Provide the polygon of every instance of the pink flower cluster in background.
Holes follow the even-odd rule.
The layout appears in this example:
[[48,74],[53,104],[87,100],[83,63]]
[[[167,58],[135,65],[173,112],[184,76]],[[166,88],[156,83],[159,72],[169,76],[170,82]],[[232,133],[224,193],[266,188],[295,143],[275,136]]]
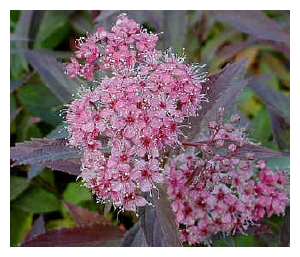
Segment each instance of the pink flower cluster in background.
[[254,159],[254,154],[248,151],[242,151],[244,146],[251,143],[244,134],[243,129],[239,129],[235,123],[239,121],[239,116],[235,114],[231,116],[230,122],[224,124],[222,109],[219,109],[219,121],[211,121],[207,124],[210,132],[208,137],[197,144],[200,149],[199,153],[181,154],[173,159],[165,170],[167,192],[171,201],[171,206],[176,216],[181,241],[195,244],[201,241],[206,242],[211,235],[220,232],[233,232],[237,230],[243,231],[250,225],[255,225],[255,222],[266,215],[269,217],[274,214],[282,214],[289,202],[286,190],[288,182],[287,174],[282,171],[273,172],[262,159],[258,161]]
[[155,183],[162,183],[163,181],[159,160],[160,155],[168,146],[179,145],[180,127],[186,117],[195,116],[204,98],[202,87],[203,77],[199,72],[197,65],[186,65],[183,57],[176,57],[170,50],[163,52],[155,49],[158,36],[148,32],[124,14],[120,14],[110,33],[100,26],[96,33],[77,41],[76,57],[80,59],[71,58],[71,63],[67,64],[66,69],[71,78],[79,76],[91,81],[98,70],[106,74],[101,82],[93,82],[97,85],[93,90],[83,89],[79,98],[74,100],[69,106],[66,117],[70,134],[69,145],[83,148],[81,176],[86,184],[101,201],[112,200],[114,206],[126,210],[136,211],[136,206],[144,206],[148,202],[141,196],[141,192],[148,192],[155,188]]

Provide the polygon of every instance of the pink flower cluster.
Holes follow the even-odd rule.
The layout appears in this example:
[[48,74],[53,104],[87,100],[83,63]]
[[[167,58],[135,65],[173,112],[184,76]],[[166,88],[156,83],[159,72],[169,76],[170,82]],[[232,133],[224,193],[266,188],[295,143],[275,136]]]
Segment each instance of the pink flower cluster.
[[233,232],[237,230],[242,231],[266,215],[269,217],[274,214],[280,214],[284,212],[286,206],[289,202],[286,190],[288,181],[287,176],[283,171],[273,172],[263,160],[255,160],[252,153],[241,154],[243,146],[249,143],[242,129],[236,129],[234,123],[239,121],[239,115],[232,115],[230,120],[227,124],[223,124],[222,109],[220,109],[221,114],[218,121],[211,121],[207,124],[210,131],[209,137],[197,144],[201,151],[195,154],[182,154],[174,158],[166,168],[165,171],[167,190],[171,202],[171,206],[175,214],[182,242],[193,244],[200,242],[208,242],[210,236],[219,232]]
[[155,49],[158,37],[141,28],[139,24],[128,18],[125,14],[121,14],[109,33],[100,27],[95,34],[78,40],[76,55],[82,63],[73,58],[66,68],[71,78],[80,76],[92,81],[95,73],[99,69],[107,75],[98,83],[93,90],[83,89],[79,98],[73,101],[69,106],[66,117],[70,134],[69,145],[81,147],[84,153],[82,160],[82,177],[87,187],[91,188],[93,193],[101,200],[111,200],[115,206],[125,210],[135,211],[137,206],[144,206],[148,202],[141,196],[141,192],[148,192],[155,188],[155,183],[163,182],[163,177],[160,171],[159,157],[166,147],[179,144],[180,125],[186,117],[196,115],[204,96],[202,89],[203,78],[196,65],[186,65],[183,57],[176,57],[171,51],[163,52]]

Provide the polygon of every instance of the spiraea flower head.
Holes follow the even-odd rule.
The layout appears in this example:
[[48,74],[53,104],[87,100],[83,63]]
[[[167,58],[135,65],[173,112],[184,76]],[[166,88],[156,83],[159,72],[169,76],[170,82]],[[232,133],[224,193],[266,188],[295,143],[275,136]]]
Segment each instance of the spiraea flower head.
[[199,152],[187,154],[183,153],[171,160],[165,170],[167,192],[171,201],[171,207],[175,213],[181,241],[193,244],[200,242],[208,243],[211,236],[219,232],[225,232],[232,233],[238,230],[242,233],[249,225],[253,225],[266,215],[269,217],[274,214],[282,214],[289,203],[287,190],[288,174],[283,171],[275,171],[268,167],[266,161],[254,159],[254,153],[242,151],[244,145],[251,143],[242,128],[238,128],[236,124],[241,118],[236,114],[232,115],[229,123],[224,123],[223,118],[225,113],[221,112],[217,121],[209,121],[207,127],[210,133],[198,143]]
[[[125,210],[136,211],[137,207],[148,203],[141,195],[141,192],[149,192],[155,188],[155,183],[162,183],[163,177],[159,161],[160,156],[167,147],[179,145],[181,133],[180,126],[187,117],[196,115],[205,96],[202,87],[204,75],[198,70],[199,66],[186,64],[184,56],[177,57],[170,49],[164,52],[156,49],[158,36],[142,28],[140,24],[129,18],[124,14],[120,14],[110,32],[101,27],[96,32],[86,38],[78,38],[77,45],[76,58],[71,57],[71,62],[65,66],[71,78],[78,76],[94,82],[93,90],[83,88],[78,97],[68,107],[66,118],[70,134],[69,145],[80,147],[83,151],[81,174],[85,184],[102,201],[111,200],[115,206]],[[94,81],[95,74],[100,71],[104,75],[101,81]]]

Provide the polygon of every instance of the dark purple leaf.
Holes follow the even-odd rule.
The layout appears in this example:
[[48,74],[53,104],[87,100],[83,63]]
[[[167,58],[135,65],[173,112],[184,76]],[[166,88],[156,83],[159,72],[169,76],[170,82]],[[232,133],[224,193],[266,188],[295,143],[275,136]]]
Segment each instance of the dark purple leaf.
[[70,215],[77,225],[86,225],[99,223],[104,224],[111,224],[111,222],[97,212],[91,211],[87,209],[80,206],[75,205],[63,200],[63,203],[69,211]]
[[163,36],[164,42],[164,48],[166,49],[170,47],[171,47],[174,52],[178,54],[182,54],[185,41],[185,36],[187,29],[188,22],[187,15],[187,11],[185,10],[166,10],[163,12],[164,16],[163,15],[164,32]]
[[248,86],[257,93],[258,96],[266,103],[267,107],[272,108],[278,114],[284,117],[289,124],[290,120],[290,102],[288,98],[280,92],[276,91],[270,87],[266,86],[266,83],[271,77],[270,73],[266,75],[263,75],[254,77],[253,79],[249,80]]
[[154,207],[150,206],[146,206],[140,210],[141,221],[141,225],[145,238],[147,245],[151,247],[163,247],[167,246],[164,237],[162,233],[162,229],[160,226],[158,219],[158,215]]
[[56,59],[50,52],[40,51],[26,51],[25,55],[29,62],[39,74],[41,78],[44,82],[62,102],[62,103],[66,103],[72,100],[72,94],[76,93],[78,89],[78,86],[76,82],[68,77],[64,72],[64,69],[62,63],[59,63]]
[[94,224],[92,225],[86,225],[78,226],[70,228],[61,228],[53,230],[46,231],[46,233],[41,234],[35,237],[31,240],[25,242],[20,245],[26,247],[49,247],[78,246],[86,247],[91,246],[102,246],[109,242],[122,239],[124,231],[113,225],[103,224]]
[[246,41],[235,43],[233,43],[224,47],[218,52],[218,56],[223,60],[229,60],[235,56],[242,51],[246,49],[251,46],[264,45],[270,46],[271,47],[277,50],[282,52],[289,57],[290,55],[290,51],[289,47],[286,46],[281,43],[276,42],[272,41],[263,40],[251,37]]
[[240,152],[241,156],[245,155],[248,153],[254,153],[254,158],[257,159],[264,159],[272,157],[276,157],[284,155],[284,153],[282,152],[275,151],[271,149],[262,146],[251,144],[245,144],[240,148]]
[[105,216],[106,218],[109,213],[113,204],[112,203],[111,199],[110,201],[106,202],[104,205],[104,212],[103,210],[104,214],[104,218]]
[[[18,35],[20,37],[24,38],[28,38],[31,24],[32,21],[33,11],[29,10],[23,10],[18,21],[16,28],[14,32],[14,35]],[[24,40],[20,40],[17,42],[15,42],[15,47],[19,49],[23,48],[27,48],[28,44],[29,43]],[[11,35],[13,38],[15,37]]]
[[37,164],[37,165],[50,167],[50,168],[63,171],[68,172],[75,175],[79,175],[80,165],[80,158],[82,153],[78,149],[69,147],[66,143],[66,140],[61,138],[59,139],[48,139],[44,138],[42,139],[33,139],[30,141],[26,141],[22,143],[16,143],[16,147],[11,147],[10,152],[11,156],[10,157],[16,161],[12,166],[20,165],[25,164]]
[[68,130],[64,124],[60,124],[62,125],[59,125],[46,136],[46,137],[50,139],[61,138],[68,138],[70,135]]
[[126,232],[123,238],[121,246],[126,247],[138,247],[147,246],[146,239],[140,224],[140,221],[138,221],[131,229]]
[[121,12],[117,10],[102,10],[101,12],[94,20],[95,23],[99,23],[111,17],[112,16],[117,14]]
[[174,212],[172,210],[167,194],[162,186],[158,185],[156,185],[160,193],[154,192],[153,197],[153,203],[154,203],[158,218],[159,223],[161,227],[164,238],[167,246],[181,246],[181,244],[178,238],[177,231],[177,224],[176,224]]
[[178,234],[177,227],[174,214],[171,208],[170,202],[165,191],[161,186],[157,185],[159,192],[154,191],[152,197],[147,197],[148,200],[153,202],[154,206],[148,206],[140,208],[140,213],[141,227],[144,233],[146,241],[148,246],[168,246],[177,247],[182,246],[178,238]]
[[207,90],[207,97],[209,101],[208,103],[203,103],[203,108],[199,112],[199,116],[191,118],[191,123],[195,129],[185,131],[189,139],[194,141],[198,140],[199,134],[201,129],[205,128],[207,120],[215,119],[217,114],[217,109],[222,106],[226,111],[234,104],[237,97],[240,92],[246,85],[247,81],[243,80],[246,71],[246,67],[247,59],[243,59],[232,64],[228,64],[219,72],[208,77],[208,79],[204,86]]
[[245,49],[250,46],[254,45],[257,41],[257,39],[252,37],[246,41],[235,43],[233,43],[224,47],[223,49],[218,52],[218,56],[223,59],[226,60],[228,60],[237,55],[237,54]]
[[71,158],[73,159],[68,159],[50,160],[44,161],[43,164],[44,165],[54,170],[56,170],[68,173],[68,174],[77,176],[80,175],[81,159],[79,158]]
[[147,21],[151,22],[155,28],[159,31],[161,31],[163,28],[163,22],[162,15],[159,13],[164,11],[156,10],[142,10],[141,13],[145,18],[146,16]]
[[242,81],[244,76],[246,72],[246,66],[248,59],[246,58],[231,64],[227,64],[221,71],[216,74],[213,74],[207,81],[205,86],[208,90],[207,98],[209,99],[209,103],[205,105],[200,115],[209,117],[207,113],[212,109],[212,106],[225,96],[228,95],[230,97],[235,89],[234,87]]
[[44,166],[38,165],[31,165],[28,171],[27,177],[29,181],[30,180],[36,176],[43,170]]
[[32,227],[28,233],[25,237],[23,241],[23,243],[27,241],[33,240],[32,239],[36,236],[42,234],[44,234],[46,232],[45,227],[45,223],[43,215],[40,215],[34,222],[33,226]]
[[26,36],[13,33],[11,33],[10,36],[10,41],[27,41],[29,40]]
[[85,11],[86,12],[80,12],[75,15],[72,16],[70,20],[71,20],[71,25],[75,30],[76,32],[80,34],[84,34],[87,32],[93,32],[94,30],[93,18],[92,16],[89,12]]
[[141,10],[137,12],[136,10],[128,10],[130,11],[126,11],[127,15],[132,19],[134,19],[137,23],[141,24],[145,23],[150,24],[157,30],[155,31],[160,31],[164,30],[163,27],[163,12],[165,11],[159,10]]
[[268,40],[278,41],[285,42],[289,42],[289,36],[280,26],[276,21],[267,17],[262,11],[254,10],[224,10],[220,11],[210,11],[216,19],[227,23],[245,33],[254,35],[260,38]]
[[30,141],[26,141],[22,143],[16,143],[16,146],[11,148],[11,159],[15,159],[17,160],[13,165],[28,164],[41,164],[46,161],[51,161],[55,160],[79,158],[81,156],[81,152],[77,148],[73,148],[67,145],[66,139],[49,139],[43,138],[41,139],[33,139]]
[[259,40],[258,43],[260,44],[264,44],[274,48],[275,49],[282,52],[283,53],[288,57],[290,57],[290,48],[287,46],[281,43],[272,41],[264,40]]
[[279,246],[284,247],[289,247],[290,245],[290,207],[287,207],[285,213],[284,219],[282,224],[280,228],[279,237]]
[[235,103],[237,97],[241,91],[247,84],[247,80],[244,80],[240,81],[236,84],[232,86],[226,90],[223,95],[221,95],[215,103],[212,103],[212,104],[209,111],[208,110],[205,116],[208,120],[212,120],[216,119],[218,109],[221,107],[223,107],[225,111],[229,110],[231,106]]
[[273,134],[275,140],[280,150],[290,149],[289,148],[290,142],[289,144],[290,138],[290,124],[285,121],[284,117],[278,114],[273,108],[269,107],[267,109],[269,113],[271,119]]
[[[274,151],[274,150],[255,144],[251,143],[243,143],[242,147],[241,145],[240,147],[240,142],[238,142],[231,140],[225,140],[225,142],[224,147],[228,147],[232,143],[238,146],[239,146],[239,150],[239,156],[245,156],[249,153],[253,153],[255,159],[264,159],[272,157],[277,157],[285,155],[285,153],[283,152]],[[198,141],[200,142],[191,143],[194,144],[197,148],[197,143],[199,147],[204,144],[210,144],[212,145],[210,141]]]
[[203,15],[203,11],[201,10],[196,10],[194,11],[193,12],[193,13],[191,17],[189,17],[188,25],[190,26],[194,26],[197,22],[200,22]]
[[49,140],[45,141],[44,139],[34,139],[31,141],[25,141],[21,143],[16,143],[16,146],[10,148],[10,158],[13,159],[17,160],[27,155],[36,149],[38,149],[42,147],[45,143],[46,142],[50,141]]

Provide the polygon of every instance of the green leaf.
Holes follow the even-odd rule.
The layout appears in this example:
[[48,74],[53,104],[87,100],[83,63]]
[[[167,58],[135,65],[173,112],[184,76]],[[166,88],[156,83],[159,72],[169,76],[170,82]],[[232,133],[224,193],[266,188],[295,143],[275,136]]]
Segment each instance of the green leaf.
[[16,100],[13,94],[10,94],[10,134],[14,134],[16,131],[16,124],[15,120],[17,116],[20,112],[22,109],[21,107],[17,108],[17,105]]
[[244,235],[246,236],[242,236],[236,237],[234,238],[235,244],[237,247],[249,247],[253,246],[254,236],[255,235]]
[[23,108],[16,117],[15,121],[16,123],[16,129],[17,139],[16,141],[18,142],[26,140],[32,137],[42,137],[42,135],[39,129],[36,125],[36,119],[33,118],[35,117],[32,117],[27,109]]
[[58,211],[60,208],[60,202],[57,198],[56,195],[40,187],[36,186],[31,186],[25,191],[24,191],[22,195],[16,199],[13,203],[14,206],[24,211],[32,212],[37,213],[44,213]]
[[55,180],[54,171],[48,168],[44,168],[38,175],[44,182],[53,187],[55,187]]
[[55,48],[68,34],[70,30],[69,17],[74,11],[49,10],[45,12],[43,19],[41,22],[39,30],[36,37],[34,47],[35,49],[48,48]]
[[212,245],[214,247],[229,247],[229,245],[223,240],[213,240]]
[[46,229],[48,230],[49,229],[55,229],[65,227],[72,227],[76,224],[75,223],[72,219],[68,217],[68,218],[61,219],[49,220],[46,225]]
[[10,94],[10,122],[12,123],[18,114],[21,110],[21,106],[20,108],[17,108],[17,105],[16,100],[13,94]]
[[20,243],[21,243],[25,235],[29,230],[31,226],[32,222],[33,214],[29,212],[24,211],[11,205],[10,210],[10,246],[16,246]]
[[79,181],[77,182],[73,182],[69,183],[63,194],[63,198],[67,201],[74,204],[79,204],[81,201],[92,200],[92,195],[89,189],[85,187]]
[[269,140],[270,142],[270,137],[272,134],[272,128],[270,119],[267,111],[266,108],[264,108],[259,111],[256,114],[252,120],[253,124],[254,123],[255,128],[256,129],[248,131],[250,132],[250,137],[256,138],[255,139],[255,141],[260,143],[265,146],[268,146]]
[[29,83],[22,86],[19,90],[19,96],[21,101],[31,113],[35,116],[40,117],[43,121],[47,122],[52,125],[55,126],[59,125],[62,121],[61,117],[53,110],[63,103],[57,99],[50,89],[46,87],[40,83]]
[[15,199],[27,188],[29,184],[26,178],[14,176],[11,176],[10,179],[10,199],[11,201]]
[[19,17],[21,13],[21,10],[10,10],[10,24],[11,32],[15,30],[15,27]]

